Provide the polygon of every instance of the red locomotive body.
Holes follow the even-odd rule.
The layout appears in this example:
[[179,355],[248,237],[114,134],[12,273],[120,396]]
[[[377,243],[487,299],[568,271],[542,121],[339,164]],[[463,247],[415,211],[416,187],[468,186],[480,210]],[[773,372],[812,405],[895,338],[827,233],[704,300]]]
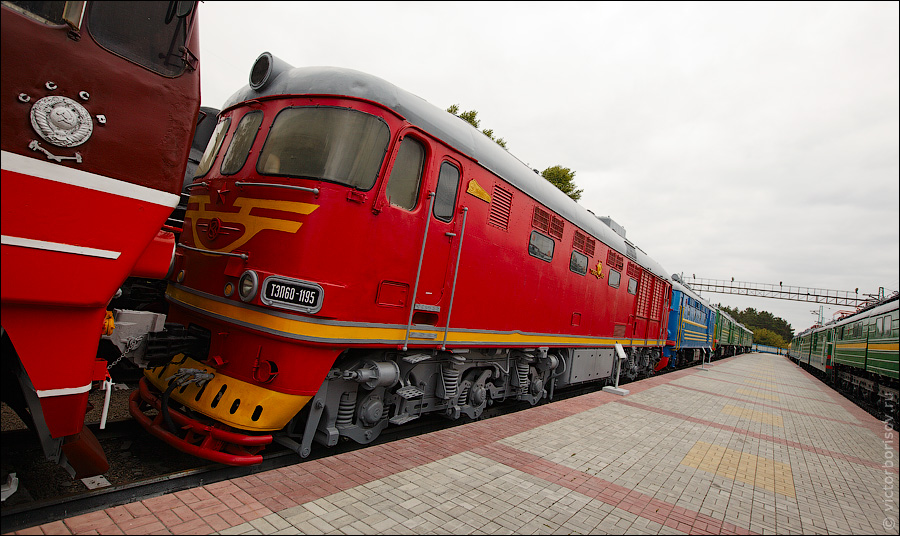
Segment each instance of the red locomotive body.
[[[649,257],[467,123],[382,80],[356,71],[327,68],[293,69],[266,53],[255,63],[249,85],[226,104],[195,179],[169,287],[170,319],[208,337],[208,353],[178,356],[167,365],[147,372],[132,400],[131,412],[150,432],[189,453],[229,464],[258,463],[260,448],[274,437],[307,456],[312,439],[331,446],[342,436],[367,444],[389,423],[402,423],[428,412],[476,418],[488,404],[511,398],[536,403],[561,386],[612,378],[617,354],[625,375],[650,374],[660,361],[671,289],[663,270]],[[150,408],[160,411],[155,419],[144,415]]]
[[96,359],[107,304],[128,275],[164,278],[173,260],[174,234],[160,230],[178,200],[199,104],[198,40],[195,2],[2,2],[2,10],[2,246],[2,298],[4,399],[38,430],[46,455],[79,477],[102,473],[108,465],[98,443],[83,424],[91,383],[107,378],[105,361]]

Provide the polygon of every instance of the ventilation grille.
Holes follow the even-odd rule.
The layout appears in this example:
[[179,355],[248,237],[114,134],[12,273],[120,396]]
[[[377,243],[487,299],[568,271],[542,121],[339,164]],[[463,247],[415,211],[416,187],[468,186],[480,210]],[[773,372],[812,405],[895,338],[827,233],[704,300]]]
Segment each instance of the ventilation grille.
[[664,295],[667,289],[661,280],[655,280],[655,289],[653,296],[651,307],[650,316],[651,320],[661,320],[662,306]]
[[550,225],[549,234],[554,237],[558,239],[562,240],[563,236],[564,226],[564,220],[555,216],[552,216]]
[[607,264],[610,268],[615,269],[621,271],[624,264],[624,260],[622,256],[613,250],[611,248],[608,252],[607,260]]
[[508,230],[509,221],[511,209],[512,193],[496,185],[494,185],[493,194],[491,202],[488,223],[503,230]]
[[627,275],[637,280],[640,280],[642,274],[642,270],[640,266],[634,263],[630,262],[629,261],[627,269]]
[[532,223],[533,227],[546,233],[549,233],[550,221],[550,214],[539,207],[535,207],[534,210]]
[[593,257],[595,250],[595,240],[586,236],[582,233],[578,231],[575,231],[573,241],[573,248],[585,254],[589,257]]
[[[644,318],[648,318],[650,314],[651,299],[653,292],[653,278],[645,272],[640,274],[639,285],[637,293],[637,301],[636,316]],[[628,275],[632,276],[632,269],[633,265],[629,263]]]

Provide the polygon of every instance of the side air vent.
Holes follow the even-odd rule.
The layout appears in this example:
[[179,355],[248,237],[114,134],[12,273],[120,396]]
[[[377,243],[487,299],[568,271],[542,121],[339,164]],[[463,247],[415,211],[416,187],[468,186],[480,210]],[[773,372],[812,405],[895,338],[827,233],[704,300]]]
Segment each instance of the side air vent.
[[573,239],[573,248],[584,253],[589,257],[593,257],[595,250],[595,240],[588,237],[579,231],[575,231]]
[[551,216],[551,220],[549,232],[551,236],[556,238],[562,240],[563,236],[564,228],[564,220],[561,218],[555,216]]
[[608,251],[607,261],[607,265],[611,268],[618,270],[622,270],[624,262],[623,257],[612,249]]
[[533,227],[545,233],[549,233],[550,223],[550,214],[546,211],[536,206],[534,209],[532,223]]
[[490,210],[488,219],[488,223],[505,231],[508,230],[509,221],[511,209],[512,193],[500,187],[495,185],[493,190],[493,194],[490,206]]

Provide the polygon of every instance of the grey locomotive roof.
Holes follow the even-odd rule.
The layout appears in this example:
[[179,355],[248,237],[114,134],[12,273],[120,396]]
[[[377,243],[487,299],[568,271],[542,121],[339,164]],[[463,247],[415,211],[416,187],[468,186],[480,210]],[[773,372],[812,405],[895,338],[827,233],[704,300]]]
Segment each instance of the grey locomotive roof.
[[[374,101],[394,111],[410,122],[475,160],[483,167],[497,175],[558,214],[624,255],[626,251],[625,240],[589,212],[504,149],[465,121],[382,79],[356,70],[332,67],[313,67],[291,68],[282,62],[286,69],[257,91],[247,85],[229,98],[223,110],[247,100],[270,96],[296,94],[348,96]],[[660,278],[667,279],[666,271],[640,249],[635,248],[636,261]]]
[[709,302],[701,297],[694,291],[690,288],[674,279],[670,280],[674,290],[684,293],[698,301],[708,308],[713,309],[713,308]]

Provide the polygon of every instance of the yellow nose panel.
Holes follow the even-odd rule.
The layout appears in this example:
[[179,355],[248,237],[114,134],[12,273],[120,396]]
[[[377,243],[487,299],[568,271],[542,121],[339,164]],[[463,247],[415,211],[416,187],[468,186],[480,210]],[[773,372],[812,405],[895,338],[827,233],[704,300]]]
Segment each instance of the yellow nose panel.
[[144,374],[157,390],[164,392],[168,386],[167,380],[182,369],[195,369],[216,374],[202,389],[195,383],[189,383],[172,391],[170,398],[191,409],[215,420],[239,429],[251,431],[276,431],[284,427],[296,413],[300,411],[312,397],[286,394],[263,388],[216,372],[214,368],[180,354],[165,366],[146,370]]

